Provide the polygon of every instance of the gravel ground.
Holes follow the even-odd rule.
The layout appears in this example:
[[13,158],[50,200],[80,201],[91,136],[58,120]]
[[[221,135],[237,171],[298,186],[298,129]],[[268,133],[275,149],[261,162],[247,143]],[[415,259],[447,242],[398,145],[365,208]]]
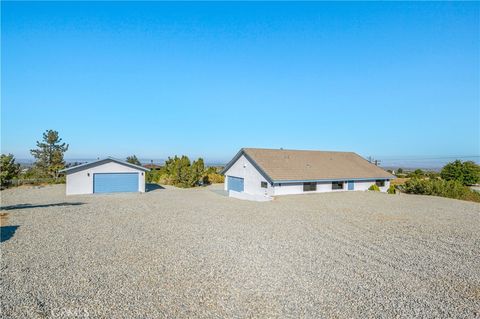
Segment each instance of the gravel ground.
[[480,318],[480,204],[434,197],[384,194],[367,192],[332,193],[282,197],[270,202],[247,202],[222,196],[212,188],[185,190],[172,188],[160,189],[148,193],[65,197],[62,184],[37,189],[21,188],[2,191],[3,223],[11,228],[2,228],[1,259],[1,311],[4,318],[86,317],[95,318],[186,318],[242,318],[247,317],[276,318],[396,318]]

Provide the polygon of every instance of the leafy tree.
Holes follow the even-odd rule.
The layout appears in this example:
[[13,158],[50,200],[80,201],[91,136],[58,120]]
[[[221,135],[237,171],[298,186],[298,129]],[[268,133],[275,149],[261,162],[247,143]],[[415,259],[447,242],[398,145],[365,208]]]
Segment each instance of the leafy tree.
[[204,181],[205,175],[205,165],[202,158],[197,159],[192,164],[187,156],[182,156],[180,157],[176,156],[172,158],[170,156],[165,162],[164,166],[160,172],[159,180],[168,184],[172,184],[179,187],[193,187],[197,185],[200,181]]
[[35,166],[41,174],[48,176],[57,177],[59,171],[65,167],[64,154],[68,149],[69,145],[65,143],[60,143],[63,141],[59,136],[58,132],[53,130],[47,130],[43,135],[43,139],[41,142],[37,141],[37,149],[33,149],[29,152],[36,158]]
[[175,174],[175,178],[176,178],[178,182],[177,181],[178,186],[183,187],[191,187],[190,183],[191,177],[190,179],[191,171],[191,164],[190,160],[187,156],[183,155],[178,161],[176,167]]
[[403,173],[403,169],[402,168],[398,168],[397,173],[402,174]]
[[1,164],[0,171],[0,185],[2,186],[6,186],[10,183],[8,182],[19,175],[20,170],[20,164],[16,163],[15,164],[15,159],[13,155],[12,154],[4,155],[6,154],[1,154],[0,159]]
[[415,174],[417,176],[424,176],[424,174],[423,170],[419,169],[417,169],[412,173]]
[[165,173],[168,177],[172,184],[181,187],[190,187],[190,168],[191,164],[189,158],[186,156],[179,157],[175,156],[173,159],[169,157],[165,163]]
[[416,169],[416,170],[408,174],[407,176],[413,178],[417,178],[424,177],[425,175],[424,171],[420,169]]
[[436,179],[440,178],[440,174],[436,172],[431,171],[427,173],[426,172],[426,176],[430,179]]
[[141,163],[140,162],[136,156],[137,155],[131,155],[133,156],[129,156],[126,158],[126,162],[136,165],[141,166]]
[[449,181],[453,180],[461,183],[464,185],[470,185],[478,183],[480,180],[480,166],[472,161],[467,161],[463,162],[459,160],[454,161],[449,163],[443,167],[440,174],[442,179]]

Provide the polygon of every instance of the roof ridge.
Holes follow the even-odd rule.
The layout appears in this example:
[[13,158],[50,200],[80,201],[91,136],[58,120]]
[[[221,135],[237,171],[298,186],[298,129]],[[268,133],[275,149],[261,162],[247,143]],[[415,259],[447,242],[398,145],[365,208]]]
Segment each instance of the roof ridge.
[[314,152],[333,153],[350,153],[357,154],[356,152],[350,151],[340,151],[320,150],[316,150],[296,149],[286,149],[282,148],[278,149],[274,148],[262,148],[248,147],[244,147],[243,150],[260,150],[279,151],[286,151],[305,152]]

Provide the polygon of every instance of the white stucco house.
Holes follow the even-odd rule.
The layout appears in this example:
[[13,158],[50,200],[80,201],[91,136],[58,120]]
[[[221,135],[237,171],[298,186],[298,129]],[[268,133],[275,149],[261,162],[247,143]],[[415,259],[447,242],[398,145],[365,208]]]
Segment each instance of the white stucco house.
[[66,195],[102,193],[127,192],[145,192],[145,174],[149,169],[110,157],[108,158],[99,160],[61,170],[60,173],[66,173]]
[[353,152],[340,152],[247,148],[242,148],[221,172],[225,175],[225,190],[229,192],[230,196],[244,199],[259,200],[269,200],[274,196],[326,192],[351,191],[364,191],[374,184],[378,186],[382,192],[386,192],[390,185],[390,180],[395,177]]

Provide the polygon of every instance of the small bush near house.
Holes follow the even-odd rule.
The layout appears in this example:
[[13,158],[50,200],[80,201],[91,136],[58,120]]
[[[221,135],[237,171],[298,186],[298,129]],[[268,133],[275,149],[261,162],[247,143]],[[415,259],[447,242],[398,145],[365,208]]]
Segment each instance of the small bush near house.
[[387,191],[388,194],[394,194],[396,193],[396,189],[394,185],[390,185]]
[[374,184],[370,186],[368,190],[371,191],[378,191],[378,192],[380,191],[379,187],[375,184]]
[[434,180],[413,178],[408,180],[403,187],[403,189],[406,193],[438,196],[469,201],[480,202],[480,193],[476,192],[465,186],[461,182],[453,180],[447,181],[438,179]]

